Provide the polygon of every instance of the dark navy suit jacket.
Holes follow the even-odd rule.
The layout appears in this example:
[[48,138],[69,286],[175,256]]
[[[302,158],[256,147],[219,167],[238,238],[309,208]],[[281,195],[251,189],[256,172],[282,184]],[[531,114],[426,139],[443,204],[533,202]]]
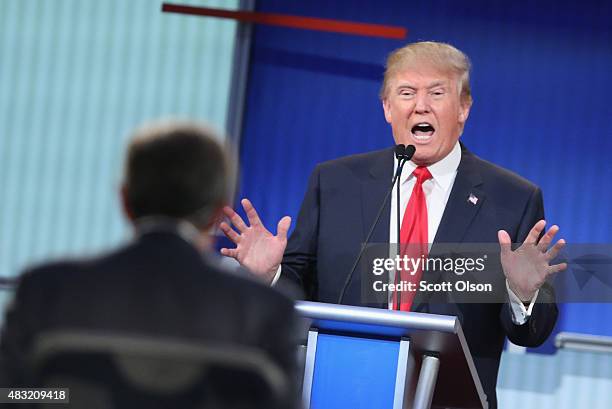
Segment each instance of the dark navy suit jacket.
[[[343,285],[389,188],[393,174],[393,148],[342,158],[319,164],[311,176],[294,231],[289,240],[282,264],[282,279],[295,281],[304,288],[308,299],[321,302],[336,303]],[[521,243],[535,223],[544,217],[542,194],[538,187],[515,174],[477,157],[462,145],[462,156],[455,181],[434,241],[434,243],[498,243],[497,230],[504,229],[509,233],[514,243]],[[476,304],[431,303],[417,297],[412,310],[416,311],[459,316],[460,321],[491,409],[496,407],[495,389],[501,353],[506,335],[515,345],[536,346],[544,342],[554,327],[558,313],[552,288],[546,286],[541,288],[531,316],[525,325],[514,325],[508,303]],[[344,304],[373,306],[388,308],[386,303],[366,303],[362,301],[360,275],[357,271],[343,299]],[[390,204],[387,203],[384,213],[376,227],[370,242],[388,243]],[[476,205],[467,200],[471,194],[478,198]]]
[[94,258],[55,262],[32,269],[21,276],[15,299],[6,316],[0,344],[0,383],[4,386],[25,386],[29,375],[25,371],[33,343],[45,332],[72,330],[179,339],[184,341],[217,343],[258,348],[268,355],[280,368],[292,374],[295,369],[296,328],[297,322],[292,301],[265,285],[223,270],[211,259],[203,256],[190,244],[173,231],[152,231],[106,255]]

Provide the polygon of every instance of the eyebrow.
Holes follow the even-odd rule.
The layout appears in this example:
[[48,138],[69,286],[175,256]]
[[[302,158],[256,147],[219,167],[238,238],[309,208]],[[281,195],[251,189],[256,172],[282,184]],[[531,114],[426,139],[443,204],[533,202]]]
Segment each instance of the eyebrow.
[[426,88],[430,89],[442,86],[447,86],[446,81],[437,81],[432,83]]
[[[441,86],[447,86],[446,81],[436,81],[431,83],[425,88],[430,89],[435,88]],[[416,87],[410,84],[406,83],[402,83],[397,86],[397,89],[404,88],[416,89]]]

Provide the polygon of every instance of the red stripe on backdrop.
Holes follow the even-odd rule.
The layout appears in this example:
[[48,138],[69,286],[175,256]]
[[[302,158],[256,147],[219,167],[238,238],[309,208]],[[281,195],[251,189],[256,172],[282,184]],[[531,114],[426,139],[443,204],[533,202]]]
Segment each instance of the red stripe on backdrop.
[[403,27],[364,23],[360,23],[338,20],[297,16],[293,15],[228,10],[163,3],[162,6],[162,12],[176,13],[192,15],[227,18],[244,22],[311,30],[331,32],[364,36],[397,39],[405,39],[407,35],[407,29]]

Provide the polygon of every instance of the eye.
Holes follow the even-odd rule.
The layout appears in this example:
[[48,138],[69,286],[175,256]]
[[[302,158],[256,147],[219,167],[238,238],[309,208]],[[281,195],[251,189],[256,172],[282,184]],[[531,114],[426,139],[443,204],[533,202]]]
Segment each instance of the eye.
[[414,91],[409,89],[400,89],[399,91],[399,95],[405,97],[410,97],[414,96]]

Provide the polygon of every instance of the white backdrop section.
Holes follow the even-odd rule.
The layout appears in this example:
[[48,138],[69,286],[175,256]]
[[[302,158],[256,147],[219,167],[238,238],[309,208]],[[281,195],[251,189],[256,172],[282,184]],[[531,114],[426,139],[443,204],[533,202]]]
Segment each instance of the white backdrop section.
[[[220,131],[225,128],[236,23],[228,20],[162,13],[160,0],[20,0],[16,1],[0,1],[0,276],[14,276],[28,265],[59,256],[93,253],[113,246],[128,236],[129,230],[120,211],[118,193],[123,153],[129,131],[146,120],[162,116],[176,116],[208,121]],[[236,9],[239,1],[180,1],[185,4]]]
[[498,408],[545,409],[576,409],[580,408],[599,409],[609,409],[612,405],[612,354],[601,352],[589,352],[566,349],[560,349],[553,355],[503,353],[501,363],[498,381]]

